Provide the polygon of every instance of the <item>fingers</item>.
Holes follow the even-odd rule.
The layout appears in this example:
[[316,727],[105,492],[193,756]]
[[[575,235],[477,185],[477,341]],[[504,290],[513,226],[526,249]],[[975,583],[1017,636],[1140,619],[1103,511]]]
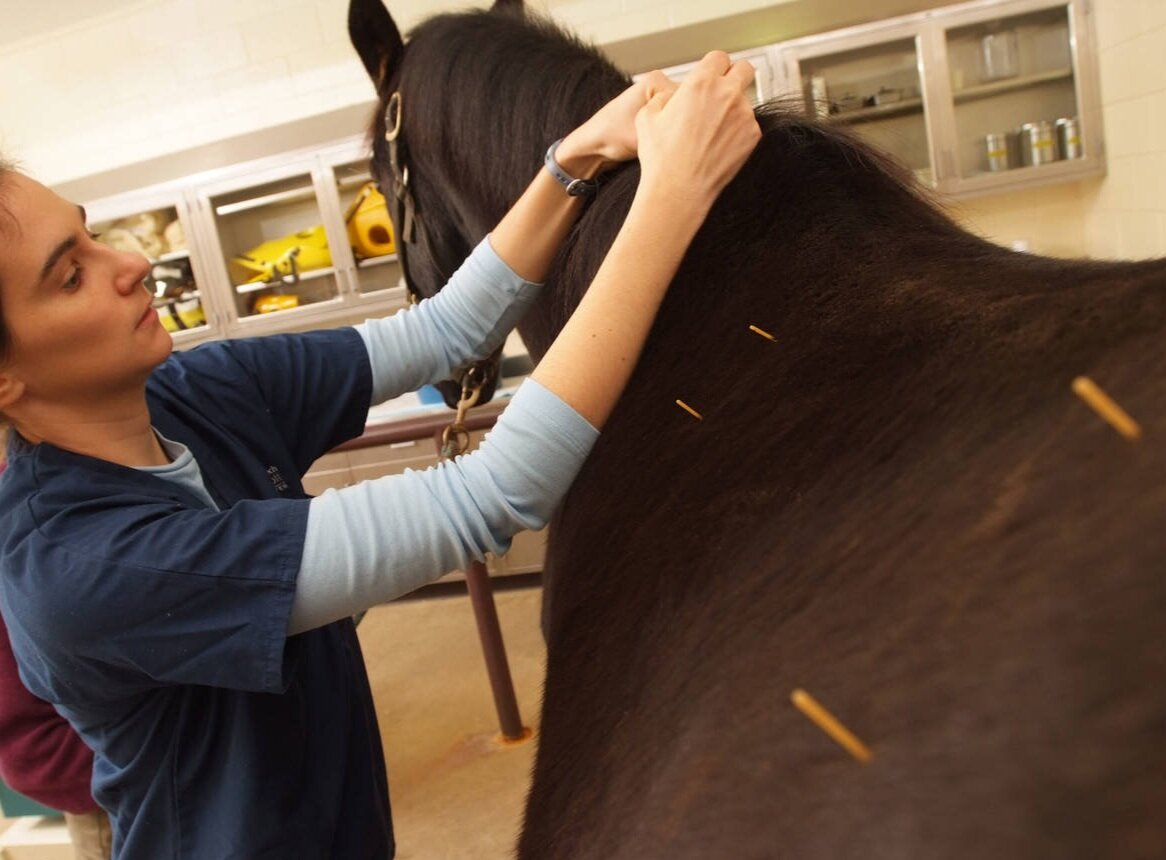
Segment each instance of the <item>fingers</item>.
[[716,50],[706,53],[693,69],[690,75],[717,77],[724,76],[732,64],[730,57],[723,51]]
[[653,112],[658,112],[666,105],[672,94],[671,92],[659,92],[650,98],[644,108]]
[[751,63],[745,60],[741,60],[732,64],[724,75],[733,80],[739,84],[742,93],[748,90],[755,77],[755,70]]
[[656,70],[648,73],[644,78],[644,92],[646,101],[651,101],[653,97],[659,93],[671,93],[677,89],[678,84],[666,76],[662,71]]

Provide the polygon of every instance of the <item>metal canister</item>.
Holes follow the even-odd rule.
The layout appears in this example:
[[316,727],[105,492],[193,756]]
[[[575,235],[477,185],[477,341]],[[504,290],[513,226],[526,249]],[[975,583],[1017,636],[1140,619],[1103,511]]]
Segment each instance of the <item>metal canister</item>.
[[1008,142],[1006,134],[998,132],[984,135],[984,145],[988,169],[992,173],[1009,169],[1010,165],[1008,154]]
[[1066,117],[1055,120],[1059,158],[1064,159],[1071,159],[1080,158],[1083,153],[1078,117]]
[[826,80],[822,75],[815,75],[810,78],[810,96],[812,105],[816,116],[821,117],[827,117],[830,112],[830,106]]
[[1019,131],[1019,147],[1022,164],[1028,166],[1043,165],[1056,160],[1057,156],[1056,139],[1052,123],[1043,120],[1022,125]]

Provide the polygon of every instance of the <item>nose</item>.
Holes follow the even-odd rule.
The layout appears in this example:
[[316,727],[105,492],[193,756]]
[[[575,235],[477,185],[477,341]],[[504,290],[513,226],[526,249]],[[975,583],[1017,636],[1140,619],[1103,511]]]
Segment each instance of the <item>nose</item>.
[[123,294],[128,295],[140,289],[144,286],[149,290],[149,286],[144,283],[150,273],[152,265],[148,259],[138,253],[115,251],[118,257],[116,283],[118,291]]

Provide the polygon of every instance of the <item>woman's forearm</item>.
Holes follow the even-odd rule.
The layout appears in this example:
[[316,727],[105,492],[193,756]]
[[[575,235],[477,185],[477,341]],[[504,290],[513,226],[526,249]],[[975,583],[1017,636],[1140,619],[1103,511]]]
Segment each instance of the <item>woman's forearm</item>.
[[[559,247],[582,212],[584,198],[567,196],[564,187],[544,169],[540,169],[523,194],[490,234],[490,241],[495,251],[513,271],[529,282],[542,282]],[[597,173],[602,162],[599,156],[586,153],[583,146],[574,144],[570,136],[560,145],[557,162],[573,178],[590,179]]]
[[665,293],[711,202],[682,201],[641,185],[623,226],[583,299],[531,375],[566,402],[597,428],[602,427],[629,379]]

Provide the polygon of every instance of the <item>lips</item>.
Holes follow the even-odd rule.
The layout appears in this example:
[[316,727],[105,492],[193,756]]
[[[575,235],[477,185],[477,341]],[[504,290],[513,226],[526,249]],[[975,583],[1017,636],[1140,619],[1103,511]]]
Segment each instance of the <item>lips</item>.
[[157,314],[151,302],[145,309],[137,323],[137,327],[141,327],[147,324],[151,319],[157,321]]

